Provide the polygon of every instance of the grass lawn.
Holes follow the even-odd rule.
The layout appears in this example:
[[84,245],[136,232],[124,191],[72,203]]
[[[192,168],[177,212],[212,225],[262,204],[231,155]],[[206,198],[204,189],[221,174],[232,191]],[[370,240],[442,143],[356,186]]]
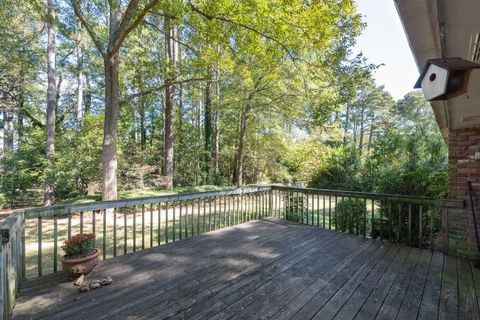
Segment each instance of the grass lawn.
[[[145,197],[153,197],[172,194],[183,193],[198,192],[211,191],[234,188],[233,186],[226,187],[222,187],[213,185],[204,185],[200,186],[196,186],[176,187],[170,190],[162,189],[137,189],[118,191],[118,199],[125,199]],[[67,199],[57,202],[58,205],[65,204],[78,204],[92,202],[101,200],[101,194],[96,194],[94,195],[87,195],[71,199]]]

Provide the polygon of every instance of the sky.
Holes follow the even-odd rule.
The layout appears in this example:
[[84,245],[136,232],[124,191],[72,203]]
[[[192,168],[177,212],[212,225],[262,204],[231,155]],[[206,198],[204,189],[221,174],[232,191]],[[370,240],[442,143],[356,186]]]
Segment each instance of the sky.
[[393,0],[356,0],[359,12],[363,15],[367,26],[362,35],[357,39],[357,43],[354,49],[355,53],[363,52],[364,56],[367,57],[369,62],[375,64],[384,64],[374,74],[377,85],[384,85],[386,90],[389,91],[396,100],[400,99],[407,93],[413,90],[413,87],[419,75],[413,56],[411,52],[399,17],[396,10]]

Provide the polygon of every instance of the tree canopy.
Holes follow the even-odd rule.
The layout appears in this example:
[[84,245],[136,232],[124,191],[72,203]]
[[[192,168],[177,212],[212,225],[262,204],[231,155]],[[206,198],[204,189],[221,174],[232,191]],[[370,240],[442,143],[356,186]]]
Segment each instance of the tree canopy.
[[38,201],[40,192],[52,192],[52,201],[102,193],[105,200],[117,198],[117,190],[166,188],[207,184],[234,185],[301,182],[316,187],[437,195],[445,191],[446,150],[430,109],[420,94],[412,92],[396,103],[384,88],[375,84],[373,77],[376,68],[362,55],[354,55],[352,50],[365,25],[353,0],[302,1],[266,1],[144,0],[116,1],[48,0],[22,1],[4,0],[0,5],[0,104],[2,112],[1,189],[4,205]]

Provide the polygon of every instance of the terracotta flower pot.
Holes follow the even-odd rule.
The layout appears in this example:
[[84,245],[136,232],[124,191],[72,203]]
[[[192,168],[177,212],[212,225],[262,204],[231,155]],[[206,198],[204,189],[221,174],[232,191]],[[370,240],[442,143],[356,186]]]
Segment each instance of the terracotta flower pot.
[[97,248],[93,248],[94,252],[90,255],[81,258],[75,259],[68,258],[65,256],[59,257],[63,267],[63,271],[67,274],[71,276],[76,277],[81,275],[90,273],[99,262],[99,257],[101,250]]

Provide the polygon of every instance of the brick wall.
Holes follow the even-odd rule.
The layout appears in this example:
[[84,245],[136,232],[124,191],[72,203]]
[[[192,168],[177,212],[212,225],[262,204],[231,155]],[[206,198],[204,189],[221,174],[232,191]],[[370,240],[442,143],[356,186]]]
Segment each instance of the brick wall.
[[[474,159],[475,152],[480,150],[480,128],[468,129],[451,130],[449,134],[449,141],[448,145],[449,157],[449,194],[451,198],[466,200],[467,208],[463,210],[459,209],[449,209],[448,215],[449,231],[449,252],[456,255],[473,257],[476,253],[476,243],[470,208],[470,203],[468,197],[467,181],[472,180],[472,193],[474,197],[474,201],[477,202],[480,196],[480,161]],[[480,223],[480,208],[477,204],[476,209],[477,222]]]

